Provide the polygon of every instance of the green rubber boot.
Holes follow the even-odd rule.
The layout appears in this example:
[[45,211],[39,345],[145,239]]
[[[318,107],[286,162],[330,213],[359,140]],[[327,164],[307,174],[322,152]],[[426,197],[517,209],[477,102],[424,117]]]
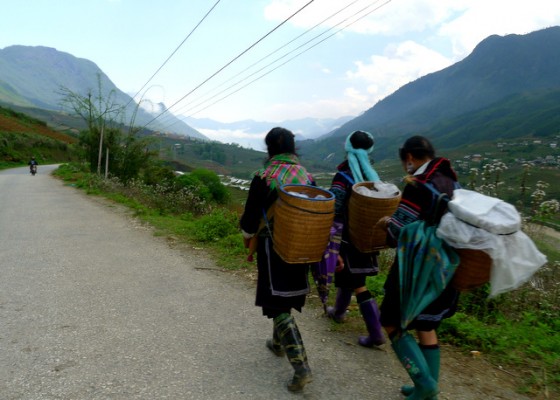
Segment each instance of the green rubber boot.
[[[439,379],[440,365],[440,350],[439,345],[434,345],[438,347],[427,346],[423,346],[420,344],[419,346],[424,356],[429,367],[432,378],[438,383]],[[412,394],[414,390],[414,386],[410,385],[403,385],[401,388],[401,393],[406,396]],[[432,396],[429,400],[437,400],[437,396]]]
[[280,357],[284,357],[286,353],[282,347],[278,333],[277,323],[273,323],[273,334],[272,339],[268,339],[266,340],[266,344],[267,348],[271,350],[276,356]]
[[307,356],[299,330],[292,315],[285,313],[274,319],[282,347],[286,353],[287,357],[295,371],[292,380],[287,385],[287,389],[292,392],[301,392],[306,384],[312,382],[312,374],[308,362]]
[[405,331],[401,336],[396,335],[391,340],[393,349],[401,363],[414,383],[414,389],[412,393],[405,398],[408,400],[428,400],[437,395],[438,391],[437,386],[437,382],[432,378],[430,370],[426,360],[415,339]]

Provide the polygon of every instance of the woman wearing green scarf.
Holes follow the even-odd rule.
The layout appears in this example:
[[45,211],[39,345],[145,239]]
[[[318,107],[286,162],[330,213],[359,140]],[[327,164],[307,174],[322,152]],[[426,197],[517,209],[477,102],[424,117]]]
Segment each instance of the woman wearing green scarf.
[[301,335],[291,312],[292,308],[300,312],[305,303],[306,296],[309,291],[308,277],[309,265],[285,263],[273,249],[271,235],[274,231],[274,219],[269,220],[267,225],[263,223],[266,213],[278,197],[277,189],[283,184],[314,184],[313,178],[299,162],[295,149],[294,133],[286,129],[278,127],[272,129],[265,138],[268,152],[268,158],[263,167],[256,172],[252,180],[244,211],[240,223],[246,248],[257,236],[257,267],[258,271],[256,305],[262,308],[263,315],[273,320],[273,337],[266,341],[266,346],[277,356],[282,357],[286,354],[295,372],[293,377],[286,387],[293,392],[301,391],[307,383],[311,382],[312,377]]

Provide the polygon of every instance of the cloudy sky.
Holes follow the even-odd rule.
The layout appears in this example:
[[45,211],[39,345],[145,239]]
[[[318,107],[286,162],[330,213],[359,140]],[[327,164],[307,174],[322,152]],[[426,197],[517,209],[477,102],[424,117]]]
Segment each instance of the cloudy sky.
[[[431,72],[440,70],[466,57],[480,41],[490,35],[521,34],[560,24],[560,3],[549,0],[516,1],[504,0],[192,0],[26,0],[5,2],[2,6],[3,19],[0,28],[0,49],[14,44],[48,46],[95,62],[121,90],[155,102],[163,101],[174,113],[199,118],[206,117],[225,122],[249,119],[274,122],[308,117],[329,118],[359,114],[403,85]],[[281,23],[297,12],[294,17]]]

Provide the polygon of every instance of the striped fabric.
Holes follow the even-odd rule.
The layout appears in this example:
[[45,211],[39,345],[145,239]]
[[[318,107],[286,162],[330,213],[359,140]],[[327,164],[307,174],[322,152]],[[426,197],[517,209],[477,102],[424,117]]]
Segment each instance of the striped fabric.
[[262,168],[255,173],[255,175],[267,180],[267,186],[274,190],[280,185],[285,184],[311,184],[313,180],[312,176],[308,173],[304,167],[299,164],[298,157],[294,154],[285,153],[271,157]]

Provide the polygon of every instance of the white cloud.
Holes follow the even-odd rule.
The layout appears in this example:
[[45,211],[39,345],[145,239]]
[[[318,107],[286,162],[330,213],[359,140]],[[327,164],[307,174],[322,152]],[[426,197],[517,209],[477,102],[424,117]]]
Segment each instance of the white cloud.
[[[351,22],[356,21],[345,30],[366,34],[382,34],[394,36],[409,32],[417,32],[436,26],[464,7],[463,1],[420,0],[413,0],[405,2],[400,1],[380,0],[374,2],[368,0],[352,2],[348,1],[343,3],[336,1],[330,1],[316,2],[310,5],[292,19],[290,23],[301,28],[309,28],[330,17],[323,25],[330,27],[342,23],[336,27],[341,28]],[[272,0],[264,10],[265,19],[279,21],[284,20],[304,5],[305,3],[300,0]]]
[[356,86],[361,82],[366,85],[369,99],[372,104],[382,99],[395,91],[402,86],[429,73],[445,68],[451,64],[451,60],[435,51],[412,41],[406,41],[400,44],[388,46],[383,55],[372,55],[369,64],[358,60],[355,64],[356,69],[347,73],[347,78]]
[[[547,0],[520,1],[502,0],[409,0],[405,2],[396,0],[390,1],[386,4],[387,0],[379,0],[374,6],[386,5],[344,30],[369,35],[382,35],[392,37],[398,37],[418,33],[426,34],[432,36],[432,40],[444,38],[452,43],[455,58],[461,59],[468,55],[481,40],[493,34],[503,35],[512,33],[523,34],[545,27],[560,25],[560,8],[555,1]],[[325,1],[313,3],[289,22],[295,26],[308,29],[350,3],[346,2]],[[271,0],[264,10],[265,19],[279,21],[283,20],[300,8],[305,2],[298,0]],[[325,22],[322,26],[330,27],[360,10],[368,4],[372,4],[371,0],[358,1],[339,15]]]
[[236,143],[242,146],[251,148],[262,151],[267,149],[264,143],[264,137],[266,136],[266,132],[262,133],[263,134],[248,133],[242,130],[230,130],[224,129],[216,130],[195,128],[201,133],[211,139],[225,143]]
[[469,6],[462,14],[451,20],[441,24],[438,33],[441,37],[449,37],[453,45],[454,54],[462,58],[470,53],[478,43],[490,35],[525,34],[543,28],[560,24],[560,8],[557,3],[547,0],[539,0],[514,2],[506,0],[485,1],[481,0],[473,0],[464,2]]

